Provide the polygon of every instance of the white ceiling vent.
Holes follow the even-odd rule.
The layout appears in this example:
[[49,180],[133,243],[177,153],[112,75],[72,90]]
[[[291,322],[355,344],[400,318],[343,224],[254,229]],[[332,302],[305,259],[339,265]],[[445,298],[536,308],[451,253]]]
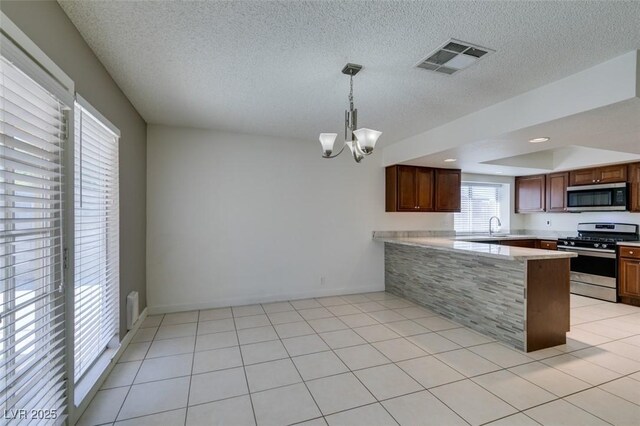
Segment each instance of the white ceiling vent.
[[481,59],[496,51],[454,39],[450,39],[433,52],[425,59],[420,61],[416,66],[427,70],[450,75],[454,74],[476,63]]

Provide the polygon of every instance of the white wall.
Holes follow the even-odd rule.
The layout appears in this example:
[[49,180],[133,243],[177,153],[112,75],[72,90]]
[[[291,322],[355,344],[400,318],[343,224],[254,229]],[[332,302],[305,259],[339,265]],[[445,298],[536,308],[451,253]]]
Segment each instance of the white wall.
[[[583,213],[543,213],[521,214],[515,216],[521,216],[525,229],[534,230],[545,230],[561,232],[575,233],[577,228],[577,224],[581,222],[610,222],[640,224],[640,213],[618,212],[585,212]],[[552,221],[550,226],[545,225],[547,220]]]
[[152,312],[170,311],[355,292],[384,289],[383,245],[372,241],[372,230],[453,230],[453,214],[384,213],[384,172],[378,152],[356,164],[346,153],[333,160],[322,159],[319,143],[312,141],[295,141],[194,129],[149,125],[147,152],[147,278],[148,303]]

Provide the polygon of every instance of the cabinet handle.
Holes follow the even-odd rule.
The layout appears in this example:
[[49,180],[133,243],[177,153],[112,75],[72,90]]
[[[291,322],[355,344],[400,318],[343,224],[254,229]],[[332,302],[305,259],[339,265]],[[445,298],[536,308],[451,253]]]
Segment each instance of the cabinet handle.
[[633,251],[629,251],[629,254],[632,255],[635,253]]

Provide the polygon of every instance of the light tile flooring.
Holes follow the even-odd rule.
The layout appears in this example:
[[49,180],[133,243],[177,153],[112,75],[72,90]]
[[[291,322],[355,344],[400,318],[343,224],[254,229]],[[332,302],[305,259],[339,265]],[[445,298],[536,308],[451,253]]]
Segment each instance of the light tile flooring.
[[152,316],[148,317],[81,419],[80,424],[151,425],[282,425],[300,423],[308,425],[481,425],[640,425],[640,308],[571,295],[571,331],[566,345],[526,354],[503,345],[410,302],[387,293],[381,292]]

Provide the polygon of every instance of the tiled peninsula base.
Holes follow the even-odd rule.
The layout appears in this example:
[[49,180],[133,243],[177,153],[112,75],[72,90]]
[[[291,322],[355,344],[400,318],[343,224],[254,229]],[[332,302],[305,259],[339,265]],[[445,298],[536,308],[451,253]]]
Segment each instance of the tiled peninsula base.
[[462,252],[446,251],[424,247],[385,243],[385,279],[386,291],[407,298],[463,325],[527,352],[566,343],[566,333],[569,329],[569,259],[504,259],[480,256]]

